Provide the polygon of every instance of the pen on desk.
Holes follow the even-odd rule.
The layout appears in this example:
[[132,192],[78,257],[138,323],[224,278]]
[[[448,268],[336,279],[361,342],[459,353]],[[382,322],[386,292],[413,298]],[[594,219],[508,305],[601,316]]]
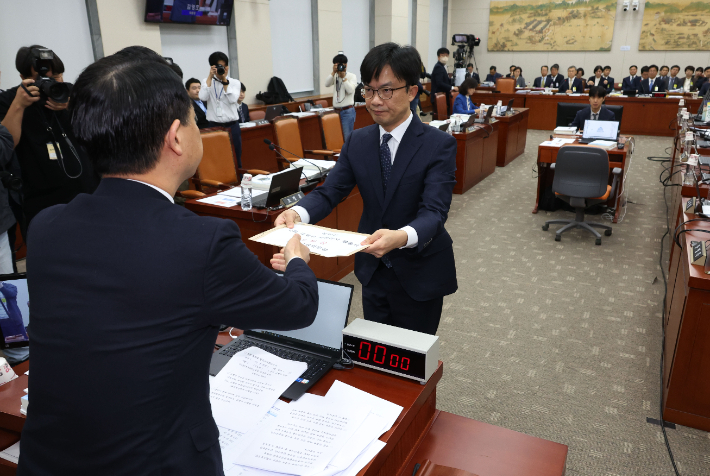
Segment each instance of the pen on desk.
[[418,463],[416,464],[415,465],[413,471],[412,476],[415,476],[417,473],[421,465]]

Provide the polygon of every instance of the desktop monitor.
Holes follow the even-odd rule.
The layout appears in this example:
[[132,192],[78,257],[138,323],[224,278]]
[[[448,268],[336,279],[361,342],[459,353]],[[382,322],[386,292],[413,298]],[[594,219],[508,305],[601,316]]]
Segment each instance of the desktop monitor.
[[146,0],[146,4],[144,21],[152,23],[178,23],[187,24],[210,25],[229,26],[231,21],[234,0]]
[[29,345],[29,337],[26,329],[29,324],[29,297],[26,274],[10,274],[8,275],[0,275],[0,348],[5,349],[19,347],[24,347]]

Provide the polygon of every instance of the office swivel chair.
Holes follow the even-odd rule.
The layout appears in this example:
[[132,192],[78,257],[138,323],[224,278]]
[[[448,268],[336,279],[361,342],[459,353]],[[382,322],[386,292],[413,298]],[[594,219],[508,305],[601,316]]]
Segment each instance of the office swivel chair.
[[574,220],[548,220],[542,227],[543,231],[548,231],[550,223],[566,225],[556,231],[555,241],[560,241],[562,233],[575,228],[585,229],[596,237],[595,245],[601,245],[601,236],[593,227],[604,229],[606,237],[612,235],[612,227],[600,223],[584,221],[584,213],[585,209],[597,204],[605,202],[615,196],[622,168],[614,168],[612,172],[614,176],[612,185],[608,186],[609,168],[609,160],[606,150],[596,147],[574,146],[567,146],[560,148],[555,163],[551,165],[551,169],[555,171],[552,188],[556,196],[568,203],[575,208],[576,216]]
[[331,111],[320,115],[319,120],[321,124],[321,128],[323,143],[325,147],[324,151],[332,152],[332,155],[339,154],[342,148],[344,141],[340,116],[337,111]]
[[453,115],[454,112],[454,103],[456,99],[459,94],[458,92],[453,92],[452,91],[449,105],[449,109]]
[[502,93],[506,93],[510,94],[515,93],[515,79],[509,78],[499,78],[496,82],[495,88],[498,92]]
[[448,113],[447,106],[446,97],[445,93],[435,93],[436,109],[436,120],[442,121],[448,119]]
[[335,152],[331,150],[304,150],[301,139],[300,131],[297,119],[291,116],[283,116],[275,118],[273,123],[275,138],[274,142],[285,150],[279,150],[285,159],[278,154],[276,158],[279,170],[284,170],[290,167],[290,162],[295,162],[301,158],[309,156],[313,159],[313,156],[331,157]]
[[[568,127],[573,122],[578,111],[583,110],[590,105],[587,103],[570,103],[560,102],[557,105],[556,127]],[[615,113],[615,121],[621,123],[623,112],[623,106],[617,105],[608,105],[604,104],[604,107]]]

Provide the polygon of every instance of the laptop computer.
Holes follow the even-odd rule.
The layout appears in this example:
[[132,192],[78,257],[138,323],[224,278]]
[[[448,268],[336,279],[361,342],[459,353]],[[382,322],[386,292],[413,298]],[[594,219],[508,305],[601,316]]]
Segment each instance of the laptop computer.
[[487,110],[487,112],[484,118],[477,118],[475,119],[475,123],[489,123],[495,106],[489,106]]
[[252,198],[252,206],[255,208],[271,208],[278,207],[281,199],[299,191],[299,185],[302,172],[302,167],[288,169],[272,175],[269,190],[266,194],[261,194]]
[[618,137],[619,121],[602,121],[586,120],[584,125],[583,136],[579,141],[582,144],[588,144],[597,140],[613,141],[617,141]]
[[209,372],[214,377],[236,353],[249,347],[255,346],[286,359],[305,362],[309,365],[307,369],[281,396],[296,401],[325,374],[337,362],[342,359],[342,331],[347,323],[354,288],[352,285],[318,279],[319,305],[315,321],[309,326],[300,330],[274,332],[262,330],[246,330],[243,335],[213,354]]
[[514,112],[513,107],[514,99],[510,99],[506,108],[506,114],[508,115],[512,115]]
[[271,121],[277,117],[284,115],[284,105],[273,105],[267,107],[265,114],[264,120]]
[[29,346],[29,336],[26,328],[29,324],[29,297],[26,274],[22,273],[20,274],[12,274],[0,275],[0,349],[6,349]]

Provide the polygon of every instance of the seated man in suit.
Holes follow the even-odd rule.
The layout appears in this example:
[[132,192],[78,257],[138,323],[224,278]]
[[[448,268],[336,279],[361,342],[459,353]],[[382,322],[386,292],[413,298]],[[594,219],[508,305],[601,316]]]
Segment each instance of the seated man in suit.
[[696,90],[697,90],[701,87],[705,80],[704,73],[704,68],[702,67],[698,67],[695,69],[695,73],[694,78]]
[[516,67],[515,65],[511,65],[509,69],[509,73],[504,77],[509,78],[513,78],[514,76],[514,71]]
[[555,63],[550,68],[551,76],[550,83],[550,87],[555,89],[559,88],[562,83],[564,79],[563,75],[559,73],[559,65]]
[[466,68],[466,70],[465,79],[474,78],[478,82],[480,82],[480,78],[477,72],[474,71],[474,65],[471,63],[469,63]]
[[513,78],[515,81],[515,87],[525,87],[526,83],[524,77],[522,77],[522,71],[521,67],[517,66],[516,66],[513,74]]
[[206,106],[199,98],[199,93],[201,86],[201,82],[195,78],[191,78],[185,83],[185,87],[191,100],[193,108],[195,113],[196,123],[199,129],[202,129],[210,126],[209,122],[206,117]]
[[247,104],[243,102],[245,97],[246,88],[243,82],[241,84],[241,92],[238,101],[239,123],[250,122],[249,109]]
[[200,216],[172,203],[179,184],[193,175],[202,157],[202,140],[194,119],[194,108],[179,78],[157,54],[151,59],[115,55],[91,63],[76,80],[71,98],[72,126],[78,142],[85,148],[102,180],[94,194],[80,194],[68,204],[49,207],[37,215],[29,228],[27,261],[32,307],[32,379],[33,407],[24,424],[17,475],[60,474],[161,474],[177,476],[223,475],[218,429],[212,416],[208,377],[209,367],[220,323],[247,329],[289,330],[310,326],[318,310],[317,280],[308,266],[309,253],[296,234],[284,249],[285,275],[279,276],[261,263],[242,241],[239,229],[232,220]]
[[552,79],[552,77],[548,75],[548,66],[545,65],[541,67],[541,76],[536,78],[533,83],[533,88],[539,88],[552,87],[550,86]]
[[570,66],[568,69],[568,78],[561,83],[557,92],[570,94],[577,93],[582,93],[584,89],[584,85],[581,79],[579,79],[576,75],[577,70],[575,66]]
[[469,115],[478,113],[478,107],[472,102],[470,97],[475,91],[475,89],[478,85],[478,81],[472,77],[463,81],[459,87],[459,93],[454,101],[453,112],[455,114],[465,114]]
[[610,110],[603,106],[604,101],[607,93],[606,89],[602,86],[591,86],[589,90],[589,98],[590,106],[578,111],[571,126],[576,127],[580,130],[583,130],[586,120],[592,120],[613,121],[615,118],[615,114]]
[[[435,128],[423,124],[409,110],[409,101],[417,92],[416,84],[419,72],[419,54],[415,48],[386,42],[370,50],[360,65],[367,108],[376,124],[355,130],[343,147],[339,160],[322,185],[276,219],[275,224],[291,226],[298,221],[316,223],[328,216],[332,209],[357,186],[363,199],[363,212],[357,231],[371,235],[362,242],[370,246],[355,256],[355,273],[362,286],[364,315],[365,319],[431,334],[436,332],[442,312],[443,297],[457,290],[456,272],[451,238],[444,227],[450,207],[455,180],[456,142],[453,137]],[[274,262],[275,269],[281,269],[282,262]]]
[[491,66],[489,72],[489,73],[486,77],[485,82],[490,82],[494,83],[503,76],[499,73],[497,73],[496,66]]
[[622,83],[622,91],[638,91],[641,77],[637,76],[638,69],[636,65],[632,65],[629,69],[629,76],[623,78]]
[[670,69],[668,80],[666,85],[668,90],[674,90],[681,89],[682,87],[683,78],[678,77],[680,70],[680,65],[673,65]]
[[614,88],[614,78],[610,76],[611,66],[606,65],[608,66],[604,66],[602,77],[604,80],[604,86],[606,87],[607,91],[612,91]]
[[695,86],[698,91],[701,91],[704,85],[709,81],[710,81],[710,66],[704,69],[703,76],[697,80],[696,79]]
[[648,78],[641,80],[641,87],[639,91],[644,94],[649,94],[657,92],[662,92],[666,91],[666,85],[664,81],[657,77],[658,68],[654,63],[648,67]]
[[578,68],[576,72],[576,76],[581,82],[584,88],[586,89],[586,81],[584,77],[585,75],[585,70],[581,67],[579,68]]
[[668,83],[670,67],[666,65],[662,65],[660,68],[658,75],[658,79],[663,81],[666,86],[666,91],[668,88]]
[[706,81],[701,88],[699,92],[699,97],[704,97],[710,89],[710,81]]

